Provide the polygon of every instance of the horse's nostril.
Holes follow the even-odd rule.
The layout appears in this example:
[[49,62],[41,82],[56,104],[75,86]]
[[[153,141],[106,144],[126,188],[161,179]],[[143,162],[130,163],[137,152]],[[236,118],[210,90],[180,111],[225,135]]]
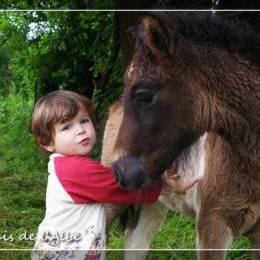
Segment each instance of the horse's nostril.
[[120,168],[116,165],[118,164],[113,164],[112,167],[113,172],[117,182],[120,182],[121,177],[119,176],[121,176],[120,173]]
[[136,158],[128,157],[122,157],[113,164],[112,163],[112,168],[114,172],[116,180],[120,185],[121,187],[129,189],[142,189],[147,187],[151,184],[150,178],[146,173],[146,171],[144,167],[140,161]]
[[141,170],[136,173],[137,174],[135,186],[135,187],[139,188],[137,187],[142,187],[143,185],[144,179],[144,175],[143,170],[142,172]]
[[119,183],[122,188],[127,189],[127,186],[125,182],[124,183],[124,179],[122,179],[122,181],[121,179]]

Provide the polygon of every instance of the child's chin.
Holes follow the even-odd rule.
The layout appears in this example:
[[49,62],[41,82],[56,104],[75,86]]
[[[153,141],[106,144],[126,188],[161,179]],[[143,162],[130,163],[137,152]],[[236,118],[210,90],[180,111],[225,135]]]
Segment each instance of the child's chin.
[[89,156],[90,155],[90,151],[86,151],[88,152],[84,152],[78,153],[78,156]]

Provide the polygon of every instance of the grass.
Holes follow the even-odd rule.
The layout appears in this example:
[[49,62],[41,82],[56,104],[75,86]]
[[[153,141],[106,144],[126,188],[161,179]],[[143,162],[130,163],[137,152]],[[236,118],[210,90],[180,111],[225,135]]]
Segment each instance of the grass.
[[[29,131],[29,121],[31,114],[32,102],[24,99],[18,94],[14,93],[5,98],[0,98],[0,202],[0,248],[16,249],[29,249],[33,247],[34,241],[29,239],[29,234],[36,234],[38,225],[42,220],[44,216],[45,204],[45,194],[47,178],[47,156],[38,152],[33,139]],[[195,249],[195,224],[193,219],[181,214],[173,212],[169,212],[165,222],[152,241],[151,248],[156,249]],[[196,259],[196,251],[152,251],[148,253],[147,259]],[[115,223],[110,234],[109,242],[107,247],[113,249],[123,249],[123,235],[118,223]],[[30,258],[30,252],[26,251],[0,251],[0,259],[26,259]],[[228,254],[228,259],[244,260],[249,259],[249,252],[239,251],[230,251]],[[240,237],[233,243],[232,248],[249,248],[249,243],[247,239]],[[108,259],[123,259],[123,252],[118,252],[112,251],[107,254]]]

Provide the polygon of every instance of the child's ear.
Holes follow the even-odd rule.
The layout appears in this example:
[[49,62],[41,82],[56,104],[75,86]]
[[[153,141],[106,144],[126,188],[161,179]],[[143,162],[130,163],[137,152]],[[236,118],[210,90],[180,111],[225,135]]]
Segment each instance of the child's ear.
[[42,145],[41,147],[45,150],[51,153],[53,153],[55,151],[55,147],[53,143],[50,143],[50,144],[46,146],[47,145]]
[[54,147],[52,146],[43,146],[43,148],[47,151],[52,153],[53,151],[54,153]]

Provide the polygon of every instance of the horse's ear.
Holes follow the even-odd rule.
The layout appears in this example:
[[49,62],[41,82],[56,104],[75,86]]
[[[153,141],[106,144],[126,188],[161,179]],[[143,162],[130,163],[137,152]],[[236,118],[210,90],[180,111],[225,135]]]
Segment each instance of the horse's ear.
[[148,47],[152,53],[155,57],[162,57],[169,56],[170,50],[169,52],[170,40],[168,33],[166,29],[161,22],[154,17],[149,15],[147,15],[142,17],[141,21],[138,27],[137,36],[139,40],[139,44],[141,48],[144,47]]

